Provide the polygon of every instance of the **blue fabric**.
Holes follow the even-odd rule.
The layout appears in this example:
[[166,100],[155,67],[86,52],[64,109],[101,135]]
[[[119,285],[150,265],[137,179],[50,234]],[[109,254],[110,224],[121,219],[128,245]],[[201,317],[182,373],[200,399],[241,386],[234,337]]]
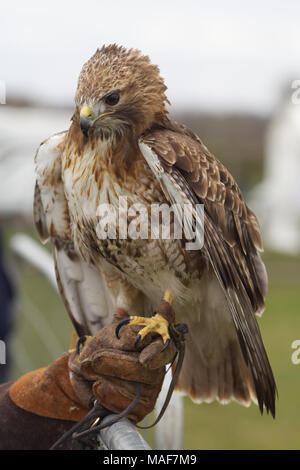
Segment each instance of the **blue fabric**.
[[3,257],[3,249],[1,233],[0,234],[0,339],[5,340],[9,332],[11,327],[11,323],[10,306],[14,296],[14,293],[11,281],[9,279],[5,269]]
[[[0,363],[0,383],[6,380],[8,376],[10,367],[10,354],[9,335],[13,326],[12,303],[14,296],[14,292],[12,284],[5,269],[4,263],[2,238],[0,232],[0,340],[5,342],[5,363]],[[1,361],[3,360],[1,357]]]

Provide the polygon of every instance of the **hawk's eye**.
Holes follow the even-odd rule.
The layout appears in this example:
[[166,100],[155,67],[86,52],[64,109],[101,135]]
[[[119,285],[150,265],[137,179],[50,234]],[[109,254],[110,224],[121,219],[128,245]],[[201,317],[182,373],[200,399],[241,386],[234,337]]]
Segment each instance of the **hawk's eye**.
[[107,95],[105,99],[105,103],[112,106],[117,104],[119,102],[120,96],[118,92],[113,92],[108,95]]

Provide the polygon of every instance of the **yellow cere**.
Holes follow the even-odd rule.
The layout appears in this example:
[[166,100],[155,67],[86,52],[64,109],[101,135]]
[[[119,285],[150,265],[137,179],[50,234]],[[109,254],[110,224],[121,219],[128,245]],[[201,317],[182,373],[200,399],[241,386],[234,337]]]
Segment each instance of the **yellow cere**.
[[89,106],[84,105],[84,107],[83,105],[80,111],[80,115],[86,118],[87,118],[91,117],[92,113],[92,112]]

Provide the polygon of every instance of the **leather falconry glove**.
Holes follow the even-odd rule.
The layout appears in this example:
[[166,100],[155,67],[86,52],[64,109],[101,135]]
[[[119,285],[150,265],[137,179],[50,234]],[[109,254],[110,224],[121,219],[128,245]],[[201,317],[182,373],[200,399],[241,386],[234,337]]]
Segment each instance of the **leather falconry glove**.
[[[149,413],[153,410],[164,379],[166,365],[173,361],[176,354],[175,342],[171,341],[165,346],[161,338],[154,333],[149,333],[137,342],[136,340],[140,327],[136,325],[125,325],[119,328],[119,338],[115,334],[120,318],[115,317],[113,323],[107,326],[94,336],[81,338],[77,343],[76,349],[71,351],[56,360],[47,367],[30,372],[19,379],[10,387],[9,395],[14,404],[27,412],[43,417],[58,420],[65,420],[69,422],[80,422],[89,412],[96,400],[105,408],[114,413],[120,413],[130,406],[136,395],[136,384],[139,384],[139,398],[135,405],[127,416],[134,422],[139,422]],[[36,428],[33,432],[39,432]]]

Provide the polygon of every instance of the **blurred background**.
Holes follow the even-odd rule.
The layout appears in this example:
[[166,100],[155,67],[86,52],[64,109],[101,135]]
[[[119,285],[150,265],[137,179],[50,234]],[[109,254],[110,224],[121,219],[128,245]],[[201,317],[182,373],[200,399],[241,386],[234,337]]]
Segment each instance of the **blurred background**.
[[300,338],[300,92],[300,27],[300,2],[291,0],[240,1],[152,0],[114,0],[107,2],[100,0],[39,2],[10,0],[1,5],[0,26],[0,338],[6,344],[6,364],[0,364],[0,381],[13,380],[27,371],[46,365],[68,349],[72,327],[56,289],[49,246],[43,249],[37,238],[32,222],[32,206],[34,182],[34,154],[41,141],[53,133],[69,128],[77,77],[83,64],[101,45],[113,43],[140,49],[158,64],[168,87],[171,117],[186,124],[197,133],[209,148],[227,167],[237,180],[249,205],[258,215],[265,243],[264,260],[268,270],[270,285],[265,312],[259,323],[277,382],[279,394],[276,421],[266,415],[261,416],[255,404],[247,409],[235,403],[223,407],[219,403],[195,405],[188,399],[184,399],[184,430],[183,449],[299,449],[300,415],[300,366],[292,363],[292,342]]

